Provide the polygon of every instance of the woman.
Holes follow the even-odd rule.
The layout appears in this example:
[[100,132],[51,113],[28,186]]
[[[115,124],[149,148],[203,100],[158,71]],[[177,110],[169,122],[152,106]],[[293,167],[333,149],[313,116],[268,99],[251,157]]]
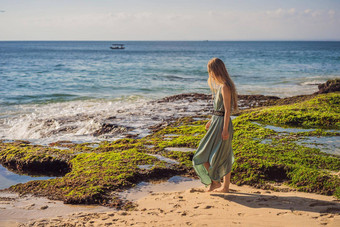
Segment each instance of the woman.
[[[210,185],[208,192],[214,191],[228,193],[229,189],[231,171],[234,160],[234,155],[232,149],[233,125],[230,116],[232,108],[236,111],[238,109],[237,102],[237,94],[235,86],[228,73],[223,61],[217,58],[214,58],[209,61],[207,66],[209,76],[208,83],[215,96],[213,104],[214,107],[213,114],[211,118],[206,125],[207,132],[200,142],[197,150],[192,160],[194,169],[200,178],[202,183],[206,186]],[[220,182],[223,176],[223,186]]]

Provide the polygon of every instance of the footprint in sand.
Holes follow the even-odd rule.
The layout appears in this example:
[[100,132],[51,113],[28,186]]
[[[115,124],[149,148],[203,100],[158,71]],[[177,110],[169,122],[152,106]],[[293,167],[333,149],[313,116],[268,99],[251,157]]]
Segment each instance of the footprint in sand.
[[189,192],[191,193],[196,192],[202,192],[202,193],[206,191],[204,189],[192,188],[191,188]]
[[182,216],[186,216],[187,215],[187,211],[183,211],[181,215]]
[[164,210],[160,208],[158,208],[158,209],[160,213],[164,213]]
[[117,213],[119,215],[125,216],[130,214],[124,211]]
[[172,207],[175,208],[180,208],[182,206],[178,204],[176,204]]
[[283,215],[289,213],[287,212],[280,212],[276,214],[278,216]]
[[158,213],[154,211],[150,211],[152,212],[148,212],[147,214],[154,215],[158,216]]
[[303,215],[304,213],[305,212],[297,211],[292,211],[293,214],[298,215]]

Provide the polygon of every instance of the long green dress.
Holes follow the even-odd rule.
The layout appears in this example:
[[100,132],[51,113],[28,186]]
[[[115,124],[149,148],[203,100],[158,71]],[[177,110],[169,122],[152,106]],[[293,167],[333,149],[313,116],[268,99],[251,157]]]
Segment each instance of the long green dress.
[[[232,166],[234,162],[234,156],[232,148],[233,126],[231,118],[229,120],[228,130],[229,132],[229,136],[227,140],[222,140],[222,133],[224,122],[224,116],[212,115],[211,119],[211,123],[209,128],[205,136],[201,140],[192,161],[193,167],[200,178],[201,181],[206,187],[211,184],[213,180],[220,182],[221,178],[225,175],[231,172]],[[224,111],[223,97],[221,93],[221,85],[217,92],[213,102],[214,110]],[[209,172],[202,164],[209,161],[210,165]]]

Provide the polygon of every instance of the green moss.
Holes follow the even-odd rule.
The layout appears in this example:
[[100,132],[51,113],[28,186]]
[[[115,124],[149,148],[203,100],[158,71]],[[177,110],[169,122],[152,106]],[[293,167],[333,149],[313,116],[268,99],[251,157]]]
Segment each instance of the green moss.
[[[44,195],[70,203],[95,203],[122,206],[122,202],[110,193],[134,186],[138,181],[167,176],[170,171],[177,172],[165,163],[146,153],[157,153],[181,162],[176,168],[181,169],[182,173],[192,173],[192,158],[195,152],[165,151],[165,147],[187,147],[196,148],[206,132],[205,127],[206,120],[195,121],[192,117],[185,117],[177,120],[165,127],[158,129],[152,134],[141,139],[122,139],[112,142],[101,142],[98,147],[94,148],[89,143],[70,145],[69,150],[62,150],[40,146],[30,145],[24,142],[8,143],[0,143],[0,158],[2,162],[13,160],[25,164],[58,159],[68,163],[72,168],[64,177],[40,181],[33,181],[12,186],[11,190],[23,193],[34,193],[40,195]],[[246,184],[258,187],[268,188],[269,183],[276,182],[282,182],[303,191],[332,195],[340,199],[339,177],[331,173],[340,171],[340,160],[337,156],[324,153],[316,148],[310,148],[296,143],[307,136],[339,136],[339,132],[330,132],[323,129],[317,129],[310,132],[280,133],[251,122],[255,121],[282,126],[339,128],[339,93],[330,94],[319,95],[307,101],[289,105],[255,109],[249,112],[245,112],[232,121],[234,127],[233,148],[235,159],[232,171],[232,182],[239,185]],[[155,164],[151,170],[145,170],[137,167],[141,164]],[[166,139],[166,134],[176,134],[171,141]],[[155,145],[149,149],[147,145]]]
[[25,143],[16,142],[6,143],[0,142],[0,157],[2,162],[8,162],[12,160],[27,162],[38,160],[47,159],[69,159],[75,152],[71,150],[63,150],[37,145],[32,145]]
[[125,139],[120,139],[112,142],[108,141],[104,141],[100,143],[98,147],[93,150],[96,152],[101,152],[116,151],[120,151],[129,149],[133,148],[137,148],[140,150],[145,150],[144,144],[137,139],[123,138]]
[[11,190],[23,193],[32,193],[40,195],[46,195],[55,199],[59,199],[69,203],[102,203],[100,204],[110,203],[111,199],[104,196],[109,192],[124,188],[133,186],[141,176],[142,170],[136,165],[143,164],[153,164],[156,166],[164,166],[163,162],[152,156],[140,152],[135,148],[118,152],[113,151],[100,153],[84,153],[76,155],[70,162],[73,170],[64,176],[59,178],[39,181],[31,181],[24,184],[18,184],[10,187]]
[[173,134],[190,135],[201,134],[206,132],[205,128],[200,125],[194,125],[189,127],[186,125],[181,125],[183,126],[173,127],[175,126],[170,127],[166,127],[153,134],[153,136],[163,135],[168,134]]
[[166,151],[168,152],[164,152],[162,155],[169,158],[174,159],[180,162],[180,164],[188,168],[192,168],[192,157],[193,159],[194,152],[190,152],[172,151]]
[[[233,120],[235,135],[234,133],[233,148],[236,159],[232,172],[232,182],[239,184],[245,184],[265,186],[267,182],[274,180],[284,182],[289,185],[295,187],[299,190],[324,194],[338,196],[338,185],[340,185],[339,177],[332,175],[330,171],[340,171],[340,161],[339,157],[321,152],[319,149],[306,147],[298,144],[295,142],[307,136],[338,136],[338,132],[327,132],[324,130],[318,129],[311,132],[285,133],[279,133],[269,129],[263,128],[259,125],[251,123],[253,121],[259,121],[276,125],[295,125],[297,122],[299,126],[317,126],[320,124],[333,128],[337,125],[339,108],[337,104],[339,100],[339,93],[318,96],[310,100],[301,103],[290,105],[263,109],[257,112],[246,113]],[[264,144],[260,142],[264,139],[271,139],[271,142]],[[295,114],[300,111],[306,111],[300,115]],[[320,113],[327,109],[327,114],[320,114]],[[326,116],[329,120],[325,122]]]
[[312,127],[333,128],[340,129],[340,93],[330,93],[328,94],[321,94],[312,99],[294,104],[289,105],[277,106],[265,108],[246,114],[248,120],[255,120],[272,124],[289,126],[308,127]]
[[[185,147],[196,148],[202,138],[202,135],[197,135],[199,136],[179,136],[171,140],[167,140],[159,142],[157,145],[158,147],[162,149],[166,147]],[[189,125],[188,127],[190,127]]]
[[292,134],[290,135],[303,136],[340,136],[340,132],[328,131],[327,131],[323,129],[316,129],[316,130],[305,132],[290,133]]

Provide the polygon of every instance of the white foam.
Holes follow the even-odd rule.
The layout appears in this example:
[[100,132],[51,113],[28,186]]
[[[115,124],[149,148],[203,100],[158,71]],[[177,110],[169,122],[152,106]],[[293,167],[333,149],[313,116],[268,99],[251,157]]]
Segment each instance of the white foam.
[[[162,102],[158,103],[149,99],[142,98],[131,100],[97,100],[75,101],[60,103],[56,103],[41,105],[24,105],[18,106],[13,110],[4,113],[7,117],[0,119],[0,139],[12,139],[29,140],[35,143],[42,144],[46,144],[60,140],[69,140],[75,142],[97,142],[103,140],[114,140],[125,137],[123,133],[138,134],[138,137],[143,137],[151,133],[148,127],[155,125],[174,117],[188,116],[197,113],[204,114],[208,114],[212,104],[206,101],[198,100],[190,103],[185,100],[181,100],[170,102]],[[103,122],[109,123],[124,127],[132,127],[132,131],[126,131],[114,133],[108,133],[93,137],[93,133],[100,129]]]
[[302,85],[317,85],[327,82],[323,80],[324,81],[315,80],[311,80],[313,81],[307,81],[299,83]]
[[318,91],[318,86],[316,85],[313,86],[309,85],[303,85],[299,83],[300,84],[279,84],[273,85],[269,87],[268,85],[240,85],[238,86],[238,90],[239,94],[257,95],[258,94],[274,96],[279,96],[277,97],[283,98],[298,95],[302,95],[311,94]]

